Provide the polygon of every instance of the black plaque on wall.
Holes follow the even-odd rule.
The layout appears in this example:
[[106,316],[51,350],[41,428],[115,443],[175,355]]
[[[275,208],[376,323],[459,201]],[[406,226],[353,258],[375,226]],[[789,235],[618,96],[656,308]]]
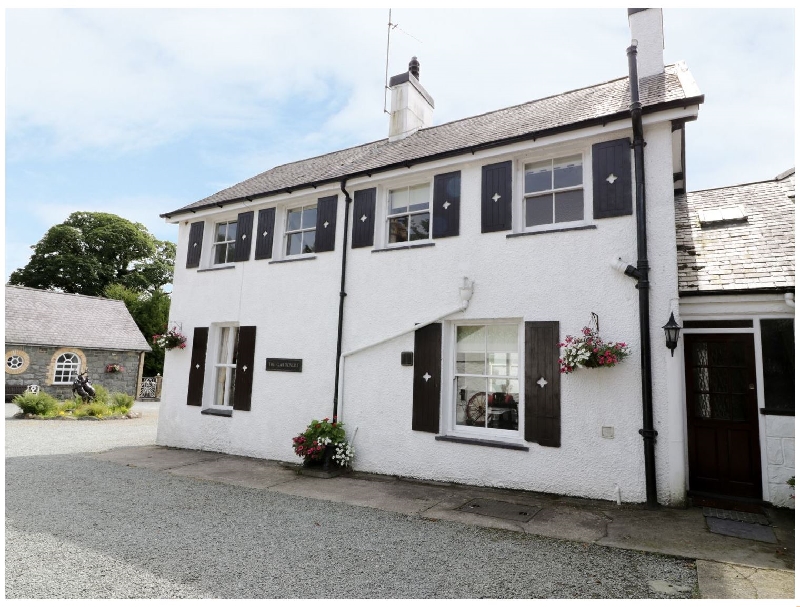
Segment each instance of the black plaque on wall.
[[266,358],[266,370],[269,371],[298,372],[302,372],[302,359]]

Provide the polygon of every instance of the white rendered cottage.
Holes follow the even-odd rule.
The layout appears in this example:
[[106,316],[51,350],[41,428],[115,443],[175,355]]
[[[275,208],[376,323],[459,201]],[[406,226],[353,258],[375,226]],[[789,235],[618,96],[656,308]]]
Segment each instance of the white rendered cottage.
[[[433,127],[433,99],[419,82],[418,64],[391,80],[392,112],[388,139],[277,167],[163,217],[180,226],[171,316],[189,337],[188,349],[167,353],[157,444],[222,452],[278,460],[294,461],[291,439],[312,419],[338,415],[355,439],[355,468],[362,471],[634,502],[656,499],[663,504],[683,504],[687,487],[686,444],[680,360],[664,347],[663,322],[679,311],[674,192],[683,187],[684,126],[696,118],[703,98],[683,62],[664,67],[660,9],[630,9],[631,34],[638,42],[638,86],[646,151],[638,174],[646,177],[646,189],[636,187],[635,133],[628,77]],[[633,356],[612,369],[583,369],[561,377],[558,342],[588,324],[592,312],[598,315],[603,338],[630,343]],[[637,195],[645,193],[650,308],[641,325],[636,277],[645,271],[637,242]],[[641,362],[640,328],[649,322],[650,365]],[[644,384],[652,395],[652,415],[643,414]],[[646,458],[640,430],[655,448]]]

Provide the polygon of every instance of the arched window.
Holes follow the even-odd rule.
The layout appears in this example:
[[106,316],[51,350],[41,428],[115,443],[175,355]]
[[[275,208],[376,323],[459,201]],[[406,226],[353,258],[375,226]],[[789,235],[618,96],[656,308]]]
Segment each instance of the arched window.
[[54,378],[54,384],[72,383],[77,376],[80,370],[80,358],[76,353],[68,352],[59,356],[56,360]]

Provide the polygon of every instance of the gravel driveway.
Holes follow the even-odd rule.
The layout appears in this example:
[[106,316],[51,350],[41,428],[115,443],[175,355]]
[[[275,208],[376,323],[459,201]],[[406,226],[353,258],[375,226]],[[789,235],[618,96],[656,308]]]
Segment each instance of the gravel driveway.
[[647,583],[656,580],[687,589],[678,595],[689,597],[697,579],[692,563],[678,559],[420,518],[376,510],[197,480],[142,468],[125,467],[79,454],[113,447],[154,443],[156,407],[136,405],[144,412],[141,419],[116,422],[6,420],[6,598],[393,598],[663,598]]

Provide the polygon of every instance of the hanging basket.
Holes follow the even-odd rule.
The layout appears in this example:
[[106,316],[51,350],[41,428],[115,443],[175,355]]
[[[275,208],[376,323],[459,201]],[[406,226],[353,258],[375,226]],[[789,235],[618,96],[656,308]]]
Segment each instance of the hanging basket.
[[559,343],[559,347],[564,348],[564,355],[559,359],[560,373],[565,374],[573,372],[577,367],[590,368],[612,367],[621,362],[630,354],[630,347],[624,342],[604,342],[599,333],[599,318],[595,313],[591,313],[590,325],[583,327],[580,336],[567,335],[564,343]]

